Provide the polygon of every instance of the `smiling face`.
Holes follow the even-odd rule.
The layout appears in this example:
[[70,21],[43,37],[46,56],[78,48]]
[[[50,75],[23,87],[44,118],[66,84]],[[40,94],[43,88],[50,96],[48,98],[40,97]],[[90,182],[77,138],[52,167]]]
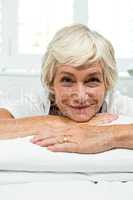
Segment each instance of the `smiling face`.
[[67,65],[64,65],[57,67],[57,69],[51,89],[53,90],[55,97],[56,104],[59,109],[64,115],[73,120],[79,122],[83,122],[87,121],[93,117],[100,109],[103,103],[105,95],[105,86],[103,76],[103,72],[101,67],[99,63],[96,63],[89,66],[75,67]]

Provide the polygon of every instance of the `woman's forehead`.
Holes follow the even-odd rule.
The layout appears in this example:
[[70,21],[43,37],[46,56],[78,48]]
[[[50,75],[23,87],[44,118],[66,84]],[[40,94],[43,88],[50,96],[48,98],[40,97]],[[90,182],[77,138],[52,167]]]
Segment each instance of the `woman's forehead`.
[[85,65],[80,66],[76,67],[71,65],[60,65],[57,69],[58,74],[67,73],[72,73],[76,74],[74,73],[79,73],[86,74],[87,72],[87,74],[91,73],[90,74],[94,73],[103,74],[103,71],[101,66],[100,63],[93,63],[95,64]]

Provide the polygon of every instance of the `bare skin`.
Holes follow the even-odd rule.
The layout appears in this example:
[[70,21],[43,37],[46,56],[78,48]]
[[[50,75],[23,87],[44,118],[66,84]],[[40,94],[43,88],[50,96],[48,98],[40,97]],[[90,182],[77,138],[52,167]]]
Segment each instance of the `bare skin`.
[[[56,73],[54,79],[53,84],[51,88],[55,94],[56,104],[62,113],[70,119],[74,121],[78,122],[78,126],[71,127],[65,130],[60,129],[60,127],[54,128],[55,124],[50,126],[50,128],[46,129],[44,134],[37,135],[33,138],[32,142],[43,147],[47,147],[49,150],[54,151],[75,152],[82,153],[96,153],[105,151],[122,146],[120,140],[126,135],[126,145],[127,149],[129,145],[128,136],[132,137],[132,125],[103,126],[97,125],[100,124],[100,116],[96,119],[96,113],[98,113],[101,106],[102,106],[106,93],[105,80],[104,82],[103,72],[100,63],[96,62],[90,66],[83,66],[76,68],[72,66],[64,65],[57,67]],[[108,118],[107,114],[101,114],[101,122],[104,115],[106,120]],[[96,120],[96,124],[91,124],[91,120]],[[62,143],[64,136],[67,141]]]
[[[47,130],[58,132],[59,130],[63,132],[72,128],[73,127],[78,127],[76,126],[81,124],[79,122],[79,124],[73,121],[68,118],[59,116],[51,116],[53,115],[42,116],[28,117],[24,118],[16,119],[12,116],[10,112],[9,112],[5,109],[0,109],[0,139],[7,139],[12,138],[23,137],[32,135],[36,135],[36,140],[37,138],[37,136],[41,136],[41,138],[46,131]],[[97,116],[94,118],[88,123],[84,123],[84,126],[93,125],[95,125],[101,123],[101,124],[110,122],[116,119],[117,117],[117,115],[105,114],[106,115],[101,115]],[[83,124],[80,125],[83,126]]]
[[[85,153],[89,154],[98,153],[106,151],[117,148],[122,148],[133,149],[133,136],[132,132],[133,128],[133,124],[128,125],[105,125],[103,126],[95,124],[96,120],[94,123],[90,121],[90,125],[89,123],[80,123],[79,122],[77,126],[72,126],[69,128],[65,128],[67,129],[57,127],[55,130],[52,126],[52,125],[43,133],[35,136],[32,140],[33,143],[38,145],[42,147],[45,147],[52,151],[57,152],[66,152]],[[67,137],[67,142],[62,142],[64,136]],[[103,123],[105,123],[105,119],[104,118]],[[100,124],[103,121],[101,120]],[[101,118],[102,120],[102,116],[100,116]],[[106,116],[107,118],[107,113]],[[98,122],[99,124],[99,119]]]
[[[45,147],[52,151],[59,152],[91,153],[97,153],[109,150],[115,148],[128,148],[133,149],[133,124],[127,125],[114,125],[106,126],[100,125],[114,120],[118,117],[107,113],[97,115],[98,112],[103,103],[105,97],[106,89],[104,83],[103,73],[101,67],[96,64],[88,68],[84,67],[77,69],[73,67],[69,66],[64,66],[57,70],[53,84],[51,88],[55,94],[56,102],[57,106],[64,115],[65,116],[54,116],[50,115],[46,116],[39,116],[22,118],[18,119],[14,119],[11,113],[4,109],[0,109],[0,139],[6,139],[19,137],[23,137],[27,136],[32,135],[34,136],[31,142],[35,144],[40,146]],[[68,140],[62,143],[64,136]]]
[[[132,131],[133,125],[123,125],[101,126],[96,124],[108,123],[117,118],[117,115],[105,114],[101,114],[95,117],[88,123],[76,123],[64,117],[54,116],[45,116],[24,118],[18,119],[14,119],[12,115],[7,111],[3,109],[1,112],[0,118],[4,117],[6,119],[0,119],[0,139],[7,139],[12,138],[23,137],[31,135],[35,135],[32,141],[34,143],[47,148],[52,151],[57,152],[64,152],[87,153],[98,153],[109,150],[115,148],[128,148],[133,149],[133,136]],[[57,143],[57,141],[61,141],[65,134],[69,137],[69,142],[65,143]],[[7,120],[6,118],[7,115]]]
[[65,65],[64,65],[57,67],[57,68],[53,84],[51,87],[55,96],[56,102],[55,102],[61,112],[70,119],[71,119],[78,122],[86,122],[88,121],[98,113],[103,103],[106,93],[105,83],[104,82],[103,71],[100,65],[100,63],[95,63],[90,66],[83,66],[76,68],[71,66]]

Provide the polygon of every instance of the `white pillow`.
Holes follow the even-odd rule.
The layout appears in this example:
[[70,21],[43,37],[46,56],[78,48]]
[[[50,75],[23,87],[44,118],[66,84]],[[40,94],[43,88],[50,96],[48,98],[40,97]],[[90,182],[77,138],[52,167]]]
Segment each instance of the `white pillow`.
[[[133,150],[122,149],[118,149],[107,151],[103,153],[93,154],[80,154],[74,153],[52,152],[43,147],[38,146],[30,142],[31,137],[27,137],[23,138],[14,139],[6,140],[0,140],[0,170],[7,170],[30,171],[41,171],[64,172],[86,172],[90,173],[99,172],[133,172]],[[133,123],[133,118],[121,116],[113,124],[128,123]]]

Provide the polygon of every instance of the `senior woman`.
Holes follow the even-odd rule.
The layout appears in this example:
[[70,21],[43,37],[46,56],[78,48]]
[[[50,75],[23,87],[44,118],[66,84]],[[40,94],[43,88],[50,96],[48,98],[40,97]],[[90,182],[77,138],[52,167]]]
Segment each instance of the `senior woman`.
[[[45,147],[52,151],[56,152],[61,151],[65,152],[88,153],[96,153],[106,151],[115,148],[133,148],[133,124],[123,125],[99,125],[102,123],[111,121],[117,118],[117,115],[122,114],[133,116],[133,99],[121,95],[114,90],[117,78],[117,70],[113,47],[110,42],[98,33],[81,24],[77,24],[63,28],[58,32],[48,46],[42,65],[42,83],[45,88],[47,86],[49,92],[48,99],[29,101],[28,106],[24,104],[23,111],[26,110],[27,116],[21,113],[20,105],[15,107],[9,105],[1,106],[0,113],[0,138],[2,139],[18,137],[23,137],[29,135],[35,135],[31,141],[35,144]],[[35,108],[36,112],[32,113],[33,108]]]

